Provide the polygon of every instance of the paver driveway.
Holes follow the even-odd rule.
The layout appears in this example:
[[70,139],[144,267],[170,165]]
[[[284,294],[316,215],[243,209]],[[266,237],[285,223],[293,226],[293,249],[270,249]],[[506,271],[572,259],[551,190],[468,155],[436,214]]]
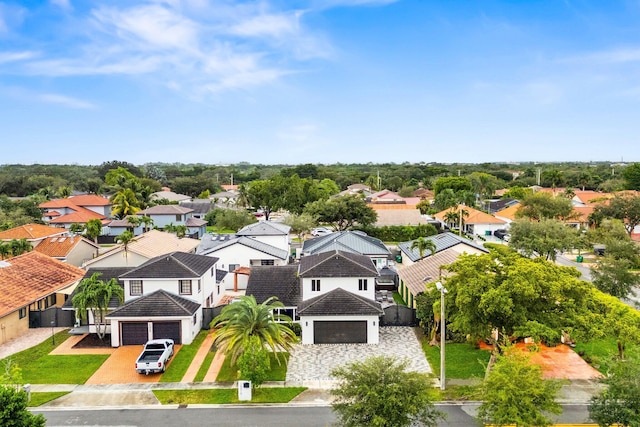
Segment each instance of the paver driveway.
[[409,327],[380,327],[379,344],[325,344],[307,345],[297,344],[290,354],[286,379],[287,382],[298,382],[309,383],[313,381],[324,382],[330,382],[336,380],[329,374],[334,368],[355,361],[362,361],[373,355],[385,355],[409,360],[408,370],[427,373],[431,373],[432,371],[413,329]]

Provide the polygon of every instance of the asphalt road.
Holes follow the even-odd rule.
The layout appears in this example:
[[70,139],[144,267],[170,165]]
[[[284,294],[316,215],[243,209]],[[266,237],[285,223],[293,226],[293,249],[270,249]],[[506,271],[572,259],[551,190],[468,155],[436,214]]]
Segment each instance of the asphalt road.
[[[261,406],[259,407],[240,407],[137,409],[80,410],[35,411],[43,414],[47,419],[47,426],[54,427],[68,426],[119,427],[149,426],[160,427],[169,426],[176,427],[202,426],[277,427],[299,426],[320,427],[331,426],[336,420],[330,407],[299,407],[285,406],[275,407]],[[447,414],[447,418],[439,426],[466,427],[478,425],[473,417],[477,408],[477,404],[445,404],[436,406]],[[588,413],[586,405],[564,405],[562,414],[554,419],[559,423],[588,423]]]

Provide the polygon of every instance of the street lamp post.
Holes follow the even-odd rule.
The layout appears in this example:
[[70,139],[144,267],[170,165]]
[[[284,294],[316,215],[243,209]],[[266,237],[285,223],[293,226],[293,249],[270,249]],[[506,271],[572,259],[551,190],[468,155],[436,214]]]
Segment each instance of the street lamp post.
[[441,325],[440,329],[441,334],[440,363],[440,389],[445,391],[445,337],[446,333],[445,326],[445,295],[448,291],[439,280],[436,284],[436,288],[440,291],[441,295]]

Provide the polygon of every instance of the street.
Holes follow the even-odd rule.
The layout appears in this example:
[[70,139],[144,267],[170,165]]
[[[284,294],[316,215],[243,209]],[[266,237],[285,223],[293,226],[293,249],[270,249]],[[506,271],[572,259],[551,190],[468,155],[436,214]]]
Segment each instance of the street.
[[[42,414],[47,418],[47,426],[53,427],[68,426],[91,426],[98,427],[117,426],[121,427],[154,426],[238,426],[242,427],[265,426],[300,426],[321,427],[328,426],[337,421],[330,407],[326,406],[301,407],[287,406],[232,407],[226,406],[211,408],[184,408],[81,410],[33,411]],[[447,414],[446,420],[441,422],[439,426],[462,427],[478,425],[473,417],[478,404],[438,404],[438,408]],[[559,423],[588,423],[588,413],[586,405],[579,405],[563,405],[563,413],[554,419]]]

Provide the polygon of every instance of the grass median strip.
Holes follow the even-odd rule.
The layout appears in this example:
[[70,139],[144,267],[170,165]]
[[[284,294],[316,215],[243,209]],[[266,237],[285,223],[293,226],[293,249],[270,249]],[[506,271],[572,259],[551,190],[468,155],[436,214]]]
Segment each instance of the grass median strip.
[[29,407],[35,407],[39,406],[56,399],[69,393],[71,393],[67,391],[62,392],[32,392],[31,397],[28,404]]
[[[484,378],[485,372],[490,356],[490,351],[478,349],[469,343],[447,343],[445,349],[446,353],[445,357],[446,365],[446,377],[450,379],[461,379]],[[435,377],[440,375],[440,346],[430,346],[426,338],[424,338],[421,344],[428,361],[433,370]]]
[[166,371],[160,378],[160,382],[180,382],[184,376],[209,331],[207,330],[201,330],[194,339],[190,345],[183,345],[173,358]]
[[206,356],[201,366],[198,371],[194,380],[194,382],[202,382],[204,379],[209,369],[214,358],[216,353],[213,351],[209,351]]
[[255,403],[287,403],[307,389],[304,387],[272,387],[268,388],[257,388],[252,390],[252,401],[238,401],[238,391],[236,388],[214,389],[192,390],[154,390],[153,392],[158,399],[163,404],[222,404]]
[[[289,358],[289,353],[280,353],[280,365],[272,352],[269,354],[270,360],[270,369],[267,375],[267,381],[285,381],[286,377],[287,365]],[[216,380],[222,382],[232,382],[238,380],[238,367],[230,365],[230,357],[226,357],[224,361]]]
[[51,340],[47,340],[35,346],[6,358],[21,369],[22,378],[24,383],[41,384],[84,384],[110,355],[48,355],[52,350],[69,338],[68,331],[62,331],[54,335],[55,345]]

